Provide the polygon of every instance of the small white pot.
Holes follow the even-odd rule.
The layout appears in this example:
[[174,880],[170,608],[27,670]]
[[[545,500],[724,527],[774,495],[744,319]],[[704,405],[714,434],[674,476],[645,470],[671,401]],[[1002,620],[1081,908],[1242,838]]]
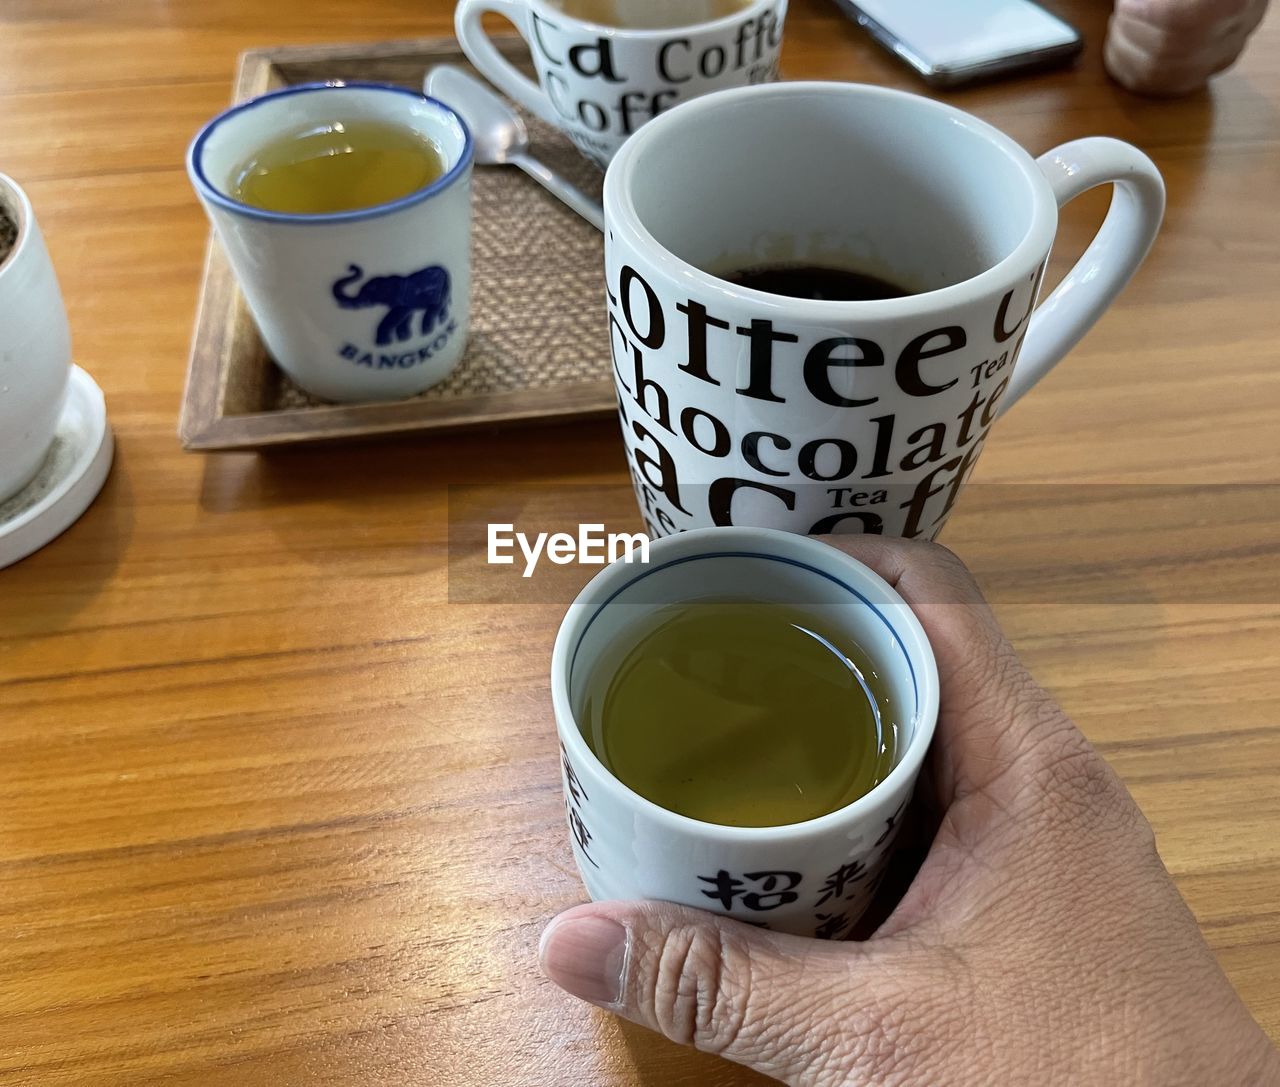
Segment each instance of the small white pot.
[[18,492],[33,478],[49,451],[63,406],[71,368],[70,332],[59,286],[28,197],[12,179],[0,173],[0,205],[16,222],[18,232],[15,246],[0,265],[0,502]]

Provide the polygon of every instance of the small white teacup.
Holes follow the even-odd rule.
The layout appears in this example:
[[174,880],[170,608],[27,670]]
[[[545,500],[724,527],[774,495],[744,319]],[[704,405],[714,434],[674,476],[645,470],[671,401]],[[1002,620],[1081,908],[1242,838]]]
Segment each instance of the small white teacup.
[[[292,86],[235,106],[208,122],[192,142],[187,161],[189,176],[212,221],[268,349],[277,363],[298,385],[318,397],[338,401],[399,399],[419,393],[447,378],[463,358],[469,325],[472,138],[461,118],[446,105],[405,88],[378,83],[336,82]],[[337,120],[379,122],[411,130],[435,144],[445,160],[445,174],[435,182],[391,203],[336,213],[302,215],[278,213],[247,205],[229,195],[234,173],[249,157],[276,139]]]
[[13,180],[0,173],[0,207],[17,227],[17,236],[7,256],[0,260],[0,503],[20,491],[38,472],[53,442],[65,398],[71,370],[71,347],[69,326],[55,273],[28,197]]
[[[652,542],[647,564],[616,562],[597,575],[570,606],[553,649],[551,687],[562,758],[562,781],[574,858],[592,899],[659,899],[707,909],[776,930],[828,939],[845,937],[872,900],[934,731],[939,699],[936,663],[925,633],[906,602],[870,568],[819,540],[770,529],[724,528],[689,531]],[[757,828],[725,826],[698,821],[662,808],[623,785],[593,753],[578,725],[587,679],[600,655],[659,608],[674,603],[727,599],[786,603],[821,612],[826,626],[842,630],[876,661],[894,702],[902,708],[899,758],[887,777],[864,796],[827,815],[797,824]]]

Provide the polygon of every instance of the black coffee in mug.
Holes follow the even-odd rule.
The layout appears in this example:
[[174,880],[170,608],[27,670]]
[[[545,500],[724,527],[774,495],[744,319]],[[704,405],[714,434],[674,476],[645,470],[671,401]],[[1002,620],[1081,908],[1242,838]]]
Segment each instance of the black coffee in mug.
[[879,277],[851,269],[825,265],[795,263],[762,265],[715,273],[718,277],[741,287],[793,298],[826,301],[862,301],[890,299],[908,296],[916,292]]

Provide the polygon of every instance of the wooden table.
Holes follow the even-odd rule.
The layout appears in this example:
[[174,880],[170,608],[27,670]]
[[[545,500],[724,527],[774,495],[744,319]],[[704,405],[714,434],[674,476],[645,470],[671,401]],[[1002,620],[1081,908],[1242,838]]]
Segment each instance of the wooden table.
[[[182,171],[183,147],[200,122],[226,103],[236,52],[255,45],[447,35],[446,0],[293,3],[6,0],[0,8],[0,167],[28,185],[66,292],[78,359],[105,388],[120,452],[106,489],[87,517],[45,551],[0,574],[0,1085],[101,1085],[738,1084],[759,1079],[714,1058],[699,1057],[569,1000],[539,976],[534,951],[545,920],[583,896],[566,843],[547,680],[550,645],[569,585],[535,598],[448,590],[448,484],[601,484],[553,491],[576,519],[594,520],[602,492],[627,522],[622,451],[612,423],[284,453],[203,458],[180,452],[174,430],[207,226]],[[1156,828],[1164,857],[1231,977],[1265,1028],[1280,1038],[1280,585],[1277,581],[1280,363],[1275,291],[1280,260],[1280,16],[1270,19],[1242,64],[1192,99],[1152,103],[1117,90],[1101,72],[1105,3],[1055,4],[1084,29],[1090,46],[1078,70],[947,95],[1038,152],[1071,137],[1103,132],[1139,143],[1164,170],[1171,196],[1167,228],[1151,260],[1108,318],[1000,428],[946,536],[975,566],[1020,650],[1125,778]],[[793,0],[784,63],[789,74],[917,85],[824,0]],[[1068,209],[1057,265],[1080,250],[1105,207],[1100,194]]]

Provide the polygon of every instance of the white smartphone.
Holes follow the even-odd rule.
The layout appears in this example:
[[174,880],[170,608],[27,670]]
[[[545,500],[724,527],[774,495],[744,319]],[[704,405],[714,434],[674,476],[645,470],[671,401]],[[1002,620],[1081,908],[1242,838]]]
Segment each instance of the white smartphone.
[[1076,56],[1084,46],[1081,35],[1072,26],[1029,0],[835,0],[844,10],[882,45],[912,67],[932,86],[952,86],[1032,68],[1064,63]]

